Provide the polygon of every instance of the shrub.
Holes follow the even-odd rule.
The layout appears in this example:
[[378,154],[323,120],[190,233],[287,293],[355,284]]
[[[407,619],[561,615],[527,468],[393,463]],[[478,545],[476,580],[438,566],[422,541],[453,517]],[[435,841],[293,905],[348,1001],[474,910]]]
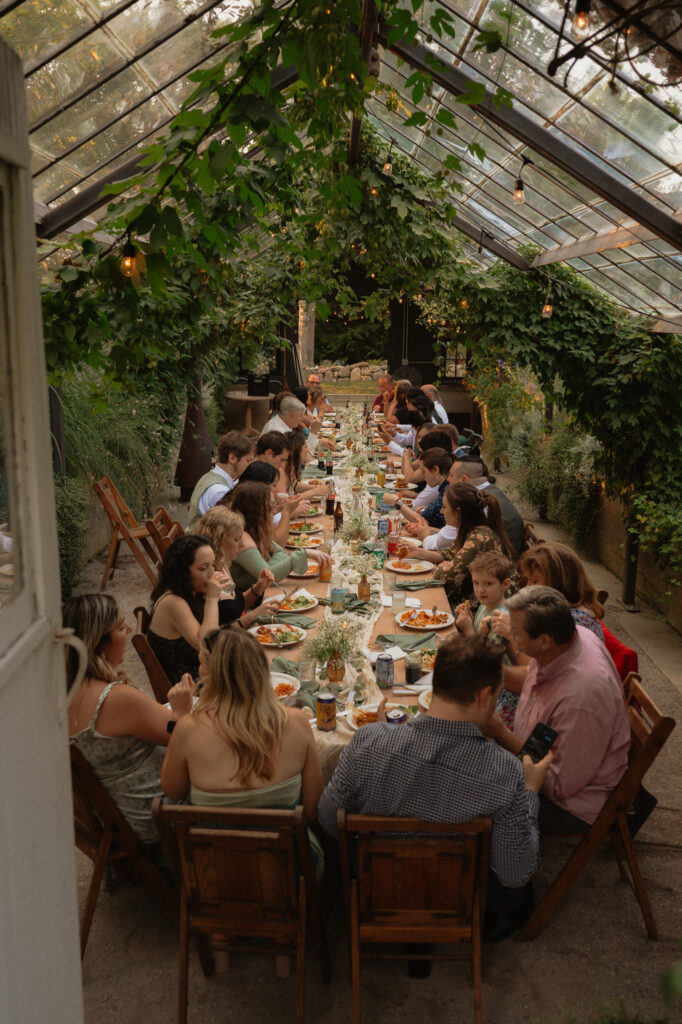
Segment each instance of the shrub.
[[75,584],[77,583],[84,564],[84,543],[87,526],[87,515],[89,500],[89,490],[84,479],[64,478],[55,478],[55,499],[62,601],[69,597]]

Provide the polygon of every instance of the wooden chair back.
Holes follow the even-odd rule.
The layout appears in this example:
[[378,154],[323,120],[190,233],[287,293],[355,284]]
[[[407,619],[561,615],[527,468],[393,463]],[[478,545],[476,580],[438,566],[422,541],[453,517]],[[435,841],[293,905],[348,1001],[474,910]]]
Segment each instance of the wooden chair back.
[[103,589],[109,576],[113,576],[116,566],[121,542],[125,542],[153,585],[157,583],[157,571],[155,567],[160,560],[158,554],[151,545],[149,532],[146,526],[139,526],[132,512],[109,477],[105,475],[99,480],[93,482],[93,488],[101,502],[112,526],[112,538],[101,585]]
[[[342,873],[350,926],[354,1024],[360,1021],[359,972],[361,944],[424,943],[470,944],[474,983],[474,1017],[477,1024],[482,1023],[481,939],[492,824],[491,818],[482,818],[463,824],[448,824],[366,815],[348,815],[342,809],[338,814]],[[428,959],[462,959],[456,954],[429,954]],[[402,954],[391,953],[384,956],[392,959]],[[352,867],[356,854],[357,870]]]
[[170,861],[178,866],[181,887],[180,983],[178,1021],[184,1024],[187,1014],[188,935],[197,937],[200,960],[206,977],[212,973],[215,965],[205,937],[217,931],[227,938],[222,948],[263,953],[263,945],[234,945],[238,939],[268,940],[274,953],[297,956],[297,1021],[303,1020],[306,919],[309,904],[315,915],[324,970],[328,971],[326,944],[317,906],[311,850],[302,808],[282,810],[164,806],[158,799],[151,810]]
[[163,507],[159,507],[154,516],[146,520],[146,527],[159,553],[160,558],[162,561],[170,545],[179,537],[184,535],[185,531],[181,524],[176,520],[172,520],[167,510]]
[[139,606],[134,609],[136,629],[132,637],[132,643],[143,664],[156,700],[161,704],[166,704],[168,691],[171,687],[171,683],[149,642],[147,635],[149,629],[150,617],[149,612],[143,606]]
[[524,525],[525,545],[524,551],[525,550],[539,543],[539,539],[535,531],[535,524],[527,521]]
[[162,905],[175,910],[178,897],[119,810],[76,745],[71,742],[70,749],[75,835],[75,842],[78,849],[93,861],[93,870],[80,923],[81,959],[84,955],[90,932],[102,879],[107,864],[111,864],[126,881],[141,879],[146,882]]
[[588,832],[584,835],[548,891],[524,927],[522,934],[527,938],[534,938],[548,922],[567,894],[578,875],[603,840],[608,836],[612,839],[621,877],[629,883],[639,903],[649,937],[653,939],[657,938],[657,929],[640,870],[628,824],[628,816],[637,797],[644,776],[660,752],[676,724],[674,719],[663,714],[643,688],[639,674],[630,672],[624,682],[624,690],[631,731],[631,744],[628,767]]

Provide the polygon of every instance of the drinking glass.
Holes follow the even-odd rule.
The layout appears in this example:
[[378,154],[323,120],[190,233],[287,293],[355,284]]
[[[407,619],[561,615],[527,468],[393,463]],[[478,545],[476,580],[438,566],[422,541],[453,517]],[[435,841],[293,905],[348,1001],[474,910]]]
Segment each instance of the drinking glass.
[[394,590],[392,597],[392,611],[395,616],[397,616],[405,611],[406,593],[404,590]]
[[316,660],[313,658],[305,658],[300,660],[299,665],[299,676],[302,687],[307,684],[314,683],[316,674]]
[[418,682],[422,675],[421,664],[422,656],[421,651],[412,651],[406,652],[405,671],[405,680],[407,684],[413,684]]
[[393,596],[395,589],[396,579],[395,574],[387,570],[385,570],[382,575],[382,583],[383,593],[388,596]]

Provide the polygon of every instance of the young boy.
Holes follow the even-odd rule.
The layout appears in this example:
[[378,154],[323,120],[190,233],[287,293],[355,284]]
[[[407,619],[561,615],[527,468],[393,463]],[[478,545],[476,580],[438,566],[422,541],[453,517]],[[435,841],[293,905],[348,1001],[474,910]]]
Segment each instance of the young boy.
[[[466,634],[478,633],[488,637],[490,642],[499,647],[507,646],[505,638],[493,632],[491,626],[493,612],[507,613],[504,601],[505,592],[511,583],[512,564],[503,552],[491,551],[482,554],[473,560],[469,568],[472,580],[474,593],[480,604],[472,619],[469,602],[464,602],[455,609],[456,623],[459,630]],[[515,709],[518,702],[518,696],[503,688],[498,696],[497,710],[509,728],[513,723]],[[505,654],[505,661],[509,664],[509,660]]]

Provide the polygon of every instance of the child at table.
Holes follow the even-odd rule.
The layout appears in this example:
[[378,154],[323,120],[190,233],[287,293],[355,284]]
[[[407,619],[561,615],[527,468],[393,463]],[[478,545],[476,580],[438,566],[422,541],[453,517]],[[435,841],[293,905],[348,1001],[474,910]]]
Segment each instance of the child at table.
[[[505,554],[498,551],[489,551],[478,556],[471,562],[470,569],[474,593],[480,604],[473,617],[468,601],[458,605],[455,611],[456,625],[461,632],[468,634],[478,633],[487,637],[490,642],[501,649],[506,647],[506,638],[492,630],[492,617],[494,612],[508,615],[505,603],[505,593],[511,583],[512,564]],[[518,702],[518,696],[503,688],[498,699],[497,710],[510,729],[513,723],[515,709]],[[509,664],[509,659],[505,652],[504,661]]]

